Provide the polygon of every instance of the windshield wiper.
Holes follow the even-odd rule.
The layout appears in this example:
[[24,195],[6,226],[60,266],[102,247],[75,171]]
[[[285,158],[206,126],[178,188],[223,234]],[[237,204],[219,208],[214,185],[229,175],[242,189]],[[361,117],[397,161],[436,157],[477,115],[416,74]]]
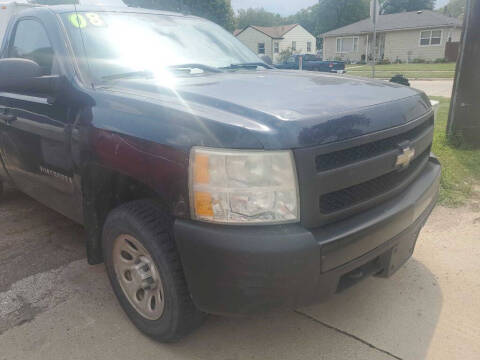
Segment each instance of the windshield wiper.
[[136,78],[140,77],[141,78],[153,78],[154,76],[153,72],[149,71],[136,71],[132,72],[127,72],[104,76],[101,77],[102,80],[115,80],[119,79]]
[[234,69],[252,69],[258,67],[263,67],[267,69],[273,69],[273,67],[265,63],[261,62],[246,62],[248,63],[244,63],[230,64],[232,65],[225,67],[220,68],[223,69],[227,69],[225,70]]
[[223,72],[219,69],[208,65],[196,63],[190,63],[188,64],[181,64],[168,66],[167,68],[179,71],[186,70],[198,69],[203,71],[205,72],[218,73]]

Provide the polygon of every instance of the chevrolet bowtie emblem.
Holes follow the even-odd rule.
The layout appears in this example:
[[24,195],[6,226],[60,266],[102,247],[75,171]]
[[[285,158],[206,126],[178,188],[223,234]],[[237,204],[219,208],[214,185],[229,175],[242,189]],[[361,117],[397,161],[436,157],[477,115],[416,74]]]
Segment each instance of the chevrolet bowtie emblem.
[[407,146],[407,147],[402,148],[400,149],[401,153],[397,157],[395,166],[399,167],[404,168],[408,167],[415,155],[415,149],[413,149]]

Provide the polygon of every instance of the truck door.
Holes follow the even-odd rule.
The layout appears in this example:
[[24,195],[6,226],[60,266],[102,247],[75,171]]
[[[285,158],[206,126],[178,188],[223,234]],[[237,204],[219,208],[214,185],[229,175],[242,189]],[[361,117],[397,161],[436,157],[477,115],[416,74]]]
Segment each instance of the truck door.
[[[47,97],[31,93],[19,93],[1,92],[0,97],[0,117],[1,141],[6,168],[16,187],[52,208],[59,211],[75,220],[81,219],[80,208],[74,189],[72,157],[70,151],[69,135],[71,110],[65,101],[59,104]],[[42,69],[43,75],[59,74],[59,64],[45,27],[37,18],[19,18],[13,29],[7,49],[4,53],[4,58],[23,58],[35,61]]]

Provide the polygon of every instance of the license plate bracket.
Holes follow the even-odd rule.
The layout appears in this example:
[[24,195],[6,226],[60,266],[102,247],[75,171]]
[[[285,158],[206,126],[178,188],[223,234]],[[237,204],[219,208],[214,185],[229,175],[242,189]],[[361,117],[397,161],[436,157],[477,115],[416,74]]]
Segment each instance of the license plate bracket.
[[412,256],[416,243],[418,237],[419,231],[416,231],[403,237],[390,249],[380,257],[381,264],[384,270],[378,276],[386,277],[390,277]]

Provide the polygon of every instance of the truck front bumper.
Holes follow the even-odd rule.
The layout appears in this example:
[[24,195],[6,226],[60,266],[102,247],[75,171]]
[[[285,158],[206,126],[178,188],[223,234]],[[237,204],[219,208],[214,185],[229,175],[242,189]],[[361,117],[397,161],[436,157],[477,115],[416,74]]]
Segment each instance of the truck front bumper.
[[177,219],[174,226],[175,236],[181,257],[186,278],[192,298],[197,307],[206,313],[225,314],[248,314],[280,307],[297,307],[321,301],[372,274],[389,277],[412,255],[418,234],[435,205],[439,187],[441,168],[436,158],[431,158],[421,175],[399,196],[375,208],[345,220],[317,229],[307,229],[298,224],[267,226],[224,226]]

